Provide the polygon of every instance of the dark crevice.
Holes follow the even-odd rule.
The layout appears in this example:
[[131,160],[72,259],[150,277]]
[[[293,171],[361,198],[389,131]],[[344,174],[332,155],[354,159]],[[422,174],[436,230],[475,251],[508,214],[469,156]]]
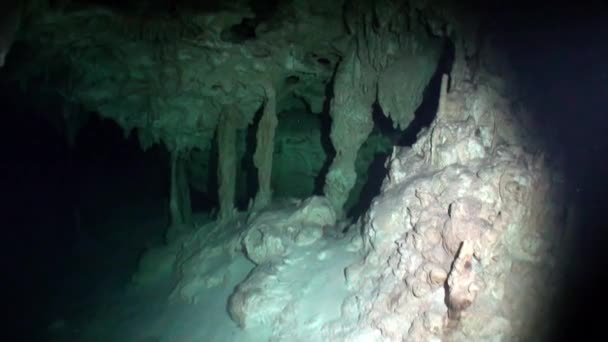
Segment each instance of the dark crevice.
[[285,83],[287,86],[294,85],[298,83],[299,83],[300,79],[298,76],[294,75],[290,75],[285,79]]
[[333,161],[336,152],[331,141],[331,130],[332,120],[330,114],[331,101],[334,95],[333,89],[336,70],[337,70],[337,65],[330,82],[327,82],[325,89],[325,98],[322,111],[320,114],[320,130],[321,144],[326,156],[323,166],[315,179],[314,195],[323,195],[324,193],[323,189],[325,184],[325,179],[332,161]]
[[[196,187],[191,186],[190,197],[191,195],[191,205],[193,213],[202,212],[210,212],[219,205],[218,183],[217,173],[216,171],[218,167],[218,157],[217,132],[211,142],[211,146],[208,158],[207,167],[209,171],[207,174],[206,184],[204,188],[205,191],[200,191],[203,189],[196,189]],[[194,181],[193,174],[189,174],[190,182]]]
[[258,21],[259,22],[271,19],[275,14],[277,10],[280,0],[273,0],[259,1],[253,0],[249,3]]
[[378,133],[389,138],[393,142],[400,138],[402,132],[393,126],[393,122],[383,111],[377,99],[372,106],[372,113],[374,124],[374,130],[371,134]]
[[240,23],[224,30],[221,34],[221,39],[224,41],[234,43],[240,43],[257,38],[256,37],[256,29],[260,23],[271,20],[277,10],[279,0],[274,0],[270,1],[251,1],[250,5],[256,17],[251,18],[243,18]]
[[384,163],[389,155],[388,153],[376,153],[367,170],[367,178],[365,183],[361,190],[358,200],[348,211],[347,215],[349,218],[353,218],[353,221],[358,219],[361,215],[365,214],[370,207],[374,198],[379,195],[382,183],[387,174],[387,170]]
[[317,62],[322,65],[325,65],[326,66],[331,64],[331,61],[329,59],[322,57],[321,58],[317,58]]
[[249,204],[250,199],[254,199],[259,186],[257,169],[254,163],[254,156],[257,143],[257,131],[263,112],[263,107],[260,107],[254,116],[253,122],[248,126],[245,137],[246,143],[245,152],[241,162],[241,168],[239,176],[244,180],[244,194],[237,189],[237,194],[236,207],[242,210],[246,210]]
[[191,205],[193,213],[199,213],[203,212],[208,213],[212,211],[213,209],[218,207],[217,195],[215,195],[215,192],[207,193],[209,192],[202,192],[195,189],[191,187],[190,193],[191,201]]
[[[402,132],[394,128],[392,120],[384,114],[380,105],[377,100],[373,105],[374,131],[372,134],[379,133],[389,138],[392,143],[398,146],[410,146],[417,141],[417,136],[422,129],[429,126],[434,119],[438,105],[440,87],[442,75],[450,73],[454,57],[454,47],[450,41],[446,40],[442,54],[438,63],[437,69],[424,91],[422,104],[416,110],[414,119],[406,129]],[[348,216],[356,220],[358,218],[368,210],[373,200],[380,192],[383,181],[388,171],[385,166],[385,163],[390,154],[390,150],[385,153],[376,153],[373,161],[369,166],[366,181],[355,204],[348,212]]]
[[[385,160],[390,156],[390,151],[380,152],[375,153],[374,158],[368,167],[367,172],[367,177],[355,204],[347,211],[347,216],[356,220],[368,210],[372,201],[380,192],[382,183],[387,174],[387,170],[385,166]],[[393,127],[391,119],[384,114],[381,107],[376,100],[372,106],[372,113],[374,124],[374,128],[371,134],[374,135],[380,134],[389,138],[392,142],[398,137],[399,131]]]
[[240,23],[224,30],[221,34],[220,37],[223,41],[237,44],[256,38],[255,30],[258,23],[257,20],[249,18],[244,18]]

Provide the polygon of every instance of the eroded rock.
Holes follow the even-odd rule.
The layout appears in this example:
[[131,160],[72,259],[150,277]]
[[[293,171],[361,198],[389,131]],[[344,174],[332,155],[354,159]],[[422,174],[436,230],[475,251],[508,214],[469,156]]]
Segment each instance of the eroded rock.
[[228,303],[228,310],[231,317],[242,329],[254,328],[259,325],[268,325],[277,320],[292,298],[292,291],[287,283],[281,283],[276,276],[277,270],[275,265],[269,263],[255,269],[244,281],[238,285],[234,292],[230,297]]
[[382,193],[374,202],[363,223],[363,238],[367,253],[362,260],[346,268],[345,274],[348,287],[357,296],[359,304],[345,312],[340,328],[327,326],[328,336],[345,336],[334,331],[348,331],[348,340],[357,340],[373,329],[380,331],[383,339],[422,341],[459,341],[528,338],[541,335],[528,322],[544,323],[537,320],[549,295],[539,295],[553,290],[546,280],[554,265],[554,256],[549,252],[554,240],[549,233],[548,223],[554,222],[556,211],[544,208],[555,193],[551,175],[556,171],[539,161],[543,157],[526,151],[520,146],[531,146],[521,135],[500,133],[496,130],[481,132],[489,120],[488,115],[500,122],[509,111],[503,105],[507,102],[500,91],[483,82],[473,87],[470,83],[454,81],[450,92],[444,76],[443,91],[437,116],[427,131],[423,131],[412,148],[396,149],[389,161],[389,174],[382,185]]
[[252,219],[248,229],[244,234],[242,239],[243,249],[247,257],[256,264],[261,264],[285,256],[292,245],[310,245],[323,236],[323,226],[334,225],[336,222],[336,216],[333,209],[325,198],[319,197],[313,197],[304,201],[296,207],[287,215],[283,212],[278,213],[270,211],[264,212]]

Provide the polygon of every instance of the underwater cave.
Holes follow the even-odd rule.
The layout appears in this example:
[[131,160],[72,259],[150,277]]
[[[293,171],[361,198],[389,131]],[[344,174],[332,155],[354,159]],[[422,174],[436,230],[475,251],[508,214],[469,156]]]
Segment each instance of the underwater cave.
[[0,4],[0,96],[4,120],[2,167],[4,183],[6,292],[16,341],[484,341],[547,340],[604,337],[601,314],[593,314],[583,304],[604,305],[606,181],[608,144],[603,136],[608,124],[602,103],[608,96],[607,6],[601,3],[544,11],[528,3],[441,2],[391,1],[196,1],[10,0]]

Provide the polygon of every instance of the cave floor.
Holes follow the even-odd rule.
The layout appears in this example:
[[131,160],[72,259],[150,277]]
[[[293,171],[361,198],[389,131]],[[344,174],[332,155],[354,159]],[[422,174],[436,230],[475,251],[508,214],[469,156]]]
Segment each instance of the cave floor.
[[[73,279],[65,279],[65,283],[72,283],[58,299],[56,314],[48,322],[47,331],[53,341],[261,341],[290,339],[294,341],[303,340],[311,341],[323,325],[340,317],[342,302],[348,293],[344,279],[344,268],[354,262],[359,256],[348,249],[345,239],[326,237],[311,245],[294,249],[278,266],[279,283],[294,293],[294,300],[289,303],[288,317],[266,325],[241,329],[230,318],[227,312],[227,302],[235,287],[244,280],[255,265],[241,254],[231,258],[227,256],[215,260],[214,268],[226,270],[230,275],[228,281],[197,295],[196,304],[168,300],[175,281],[169,275],[148,286],[135,289],[129,285],[134,268],[122,265],[136,265],[138,256],[135,246],[124,246],[124,241],[133,241],[134,235],[140,234],[146,245],[162,243],[163,230],[159,221],[151,220],[150,222],[124,223],[125,230],[118,229],[115,236],[107,238],[103,246],[93,238],[81,244],[78,267],[73,271]],[[139,228],[132,228],[136,223]]]

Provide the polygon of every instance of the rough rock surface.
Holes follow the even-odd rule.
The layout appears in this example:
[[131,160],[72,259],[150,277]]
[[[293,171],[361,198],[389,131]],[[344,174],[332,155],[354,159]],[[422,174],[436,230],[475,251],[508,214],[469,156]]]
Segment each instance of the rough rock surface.
[[[516,116],[505,95],[507,91],[498,77],[482,70],[474,80],[452,79],[452,88],[448,88],[448,76],[444,76],[437,117],[411,148],[396,148],[387,163],[389,172],[382,186],[381,195],[376,198],[366,216],[347,230],[347,235],[325,234],[336,226],[337,216],[329,200],[323,197],[277,202],[265,209],[238,216],[233,221],[215,222],[188,232],[177,229],[167,251],[152,250],[149,260],[176,250],[174,271],[178,281],[171,298],[196,303],[212,289],[235,283],[231,273],[236,260],[247,258],[252,262],[248,275],[240,280],[226,300],[229,316],[244,332],[265,332],[276,340],[339,341],[454,341],[529,340],[543,337],[548,325],[543,325],[558,283],[556,248],[561,225],[558,221],[559,186],[553,181],[559,178],[548,158],[536,152],[536,144],[517,132],[517,121],[506,118]],[[494,129],[499,121],[501,130]],[[456,63],[455,68],[467,67]]]
[[[143,148],[162,141],[172,154],[173,216],[181,218],[173,225],[167,246],[151,249],[143,258],[134,282],[145,285],[169,274],[177,280],[170,299],[198,303],[210,289],[230,284],[234,260],[251,261],[251,270],[226,300],[231,318],[243,329],[272,326],[273,335],[280,340],[337,341],[437,341],[529,340],[543,336],[542,318],[555,289],[555,254],[559,197],[554,169],[522,128],[502,77],[486,70],[475,32],[475,19],[467,20],[456,10],[434,8],[435,1],[352,1],[346,6],[332,1],[283,1],[269,17],[259,18],[245,2],[208,11],[193,7],[175,16],[145,10],[139,16],[119,8],[91,7],[46,11],[29,23],[21,41],[40,54],[25,54],[23,69],[15,68],[17,80],[48,79],[47,87],[68,100],[118,122],[126,133],[136,129]],[[394,147],[380,195],[360,222],[349,229],[349,237],[341,239],[334,227],[356,181],[355,161],[360,149],[374,128],[370,107],[377,102],[397,127],[406,127],[436,66],[442,38],[454,44],[454,63],[449,77],[444,75],[436,118],[411,147]],[[326,100],[331,100],[329,112],[333,122],[329,137],[336,152],[325,181],[324,196],[272,204],[270,180],[279,113],[288,109],[308,107],[311,114],[320,112]],[[180,231],[191,220],[185,206],[187,185],[184,162],[191,149],[209,150],[223,110],[236,109],[220,135],[231,144],[224,154],[221,173],[225,181],[223,221]],[[258,110],[264,109],[254,159],[262,189],[255,209],[244,215],[232,212],[236,149],[233,145]],[[332,99],[325,98],[328,81],[333,80]]]
[[293,292],[287,283],[279,281],[277,277],[278,270],[276,266],[270,263],[268,263],[253,270],[249,275],[235,290],[228,303],[228,310],[231,317],[242,329],[250,328],[253,326],[264,325],[270,325],[273,321],[277,319],[293,298]]
[[179,242],[181,246],[176,256],[175,273],[177,282],[171,297],[178,302],[183,301],[194,304],[199,303],[207,291],[233,283],[231,269],[243,256],[253,263],[248,275],[240,281],[226,300],[228,313],[241,329],[263,331],[270,329],[274,337],[289,338],[308,336],[307,329],[315,331],[322,323],[339,317],[339,304],[346,294],[342,274],[342,269],[356,258],[360,239],[359,234],[351,233],[352,242],[337,235],[327,235],[325,231],[336,224],[336,215],[330,203],[323,197],[313,197],[303,201],[297,200],[274,203],[268,208],[248,217],[241,215],[230,221],[212,223],[198,228]]
[[176,282],[170,297],[171,301],[183,301],[189,303],[197,303],[200,296],[204,294],[205,290],[213,287],[224,286],[230,281],[231,273],[231,264],[237,251],[237,244],[236,239],[242,226],[243,217],[237,217],[230,221],[212,222],[198,227],[190,234],[170,243],[167,248],[178,245],[175,257],[175,262],[172,275]]
[[282,211],[265,211],[251,218],[247,229],[244,233],[242,241],[244,254],[257,265],[279,259],[287,254],[291,246],[295,244],[299,246],[308,245],[321,238],[323,227],[335,225],[336,221],[336,215],[326,199],[321,197],[311,197],[298,205],[291,215],[286,217]]
[[542,336],[542,314],[555,287],[548,286],[555,259],[550,248],[554,245],[556,211],[547,204],[557,185],[551,183],[551,171],[541,155],[524,150],[525,141],[518,141],[512,133],[517,127],[494,128],[495,122],[512,115],[502,89],[480,79],[469,82],[454,79],[449,93],[445,76],[437,117],[429,129],[421,134],[412,148],[396,148],[389,162],[389,175],[383,185],[382,193],[374,202],[364,221],[365,258],[346,269],[346,281],[353,294],[343,304],[343,320],[338,324],[327,325],[325,331],[331,340],[366,341],[516,340]]

